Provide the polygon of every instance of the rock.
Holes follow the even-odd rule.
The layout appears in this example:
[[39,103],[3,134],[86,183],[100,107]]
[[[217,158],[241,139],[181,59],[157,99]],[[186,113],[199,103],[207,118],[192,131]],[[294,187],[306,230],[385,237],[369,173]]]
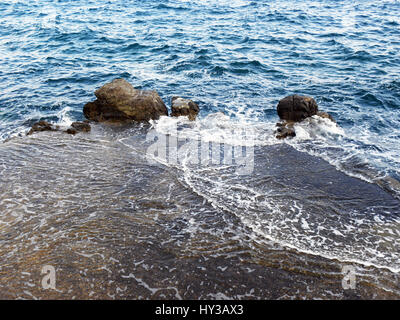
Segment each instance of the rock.
[[288,137],[295,137],[296,135],[293,125],[295,123],[291,122],[280,122],[282,123],[277,123],[277,130],[274,132],[277,134],[276,137],[278,139],[284,139]]
[[294,121],[296,122],[301,121],[308,117],[315,115],[318,111],[318,106],[315,100],[311,97],[295,95],[291,95],[280,100],[277,107],[277,111],[280,118],[284,120],[290,121]]
[[91,127],[88,121],[84,121],[82,122],[73,122],[71,125],[71,127],[79,132],[89,132],[91,131]]
[[55,131],[59,130],[59,126],[55,126],[47,122],[47,121],[42,120],[40,121],[35,123],[27,134],[27,135],[31,135],[36,132],[51,131]]
[[189,120],[193,121],[196,117],[200,110],[198,104],[189,99],[179,98],[181,97],[173,97],[171,101],[172,102],[171,109],[171,116],[175,117],[184,116],[188,116]]
[[112,121],[116,121],[120,122],[127,121],[132,121],[147,122],[152,119],[157,119],[163,115],[168,115],[167,109],[163,101],[156,91],[144,90],[135,89],[130,83],[123,79],[116,79],[111,82],[106,84],[95,92],[96,100],[85,105],[83,111],[86,118],[97,122]]
[[66,133],[74,135],[78,133],[78,131],[72,128],[67,128],[69,129],[65,130],[65,134]]
[[74,122],[72,123],[70,128],[68,128],[65,132],[69,134],[76,134],[79,132],[89,132],[91,131],[91,127],[88,121],[84,121],[82,122]]
[[320,117],[329,119],[335,123],[336,123],[336,122],[332,116],[326,112],[320,111],[316,113],[318,114],[317,115]]
[[54,125],[42,120],[34,124],[30,130],[26,135],[30,135],[36,132],[49,131],[57,131],[64,132],[70,134],[75,134],[79,132],[90,132],[91,128],[89,123],[87,122],[89,121],[79,122],[74,122],[70,125],[72,126],[66,130],[62,130],[59,125]]

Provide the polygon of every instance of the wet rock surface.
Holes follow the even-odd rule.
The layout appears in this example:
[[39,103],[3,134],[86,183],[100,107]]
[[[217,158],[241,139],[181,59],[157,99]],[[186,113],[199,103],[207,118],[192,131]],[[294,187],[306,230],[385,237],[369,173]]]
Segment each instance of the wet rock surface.
[[316,102],[312,97],[296,95],[291,95],[280,100],[277,107],[277,112],[281,120],[281,122],[276,123],[277,128],[275,132],[277,139],[283,139],[296,136],[294,125],[297,122],[301,122],[306,119],[316,115],[322,118],[328,119],[335,123],[337,123],[332,116],[326,112],[322,111],[318,111],[318,106]]
[[89,121],[78,122],[73,122],[70,127],[66,129],[59,126],[60,125],[55,125],[43,120],[41,120],[33,125],[29,132],[28,131],[27,135],[31,135],[38,132],[51,131],[55,131],[64,132],[70,134],[76,134],[80,132],[85,132],[87,133],[91,131],[91,127]]
[[27,135],[31,135],[37,132],[50,131],[57,131],[59,130],[59,126],[54,125],[49,123],[49,122],[42,120],[40,121],[35,123],[27,134]]
[[297,122],[305,119],[306,118],[317,114],[318,110],[318,106],[316,102],[312,97],[296,95],[291,95],[280,100],[277,107],[277,111],[279,116],[282,120],[293,121]]
[[84,106],[83,113],[87,119],[98,122],[107,122],[105,121],[118,122],[131,121],[146,122],[157,119],[163,115],[168,115],[167,109],[162,99],[156,91],[144,90],[135,89],[130,83],[123,79],[116,79],[111,82],[106,84],[95,91],[96,100],[88,103]]
[[171,101],[172,105],[171,106],[171,116],[175,117],[184,116],[188,116],[189,120],[193,121],[196,117],[200,110],[198,104],[193,101],[189,99],[185,99],[180,97],[173,97]]
[[294,127],[293,128],[294,123],[292,122],[281,122],[276,124],[277,128],[275,132],[276,134],[276,138],[279,139],[284,139],[290,137],[295,137],[296,135]]

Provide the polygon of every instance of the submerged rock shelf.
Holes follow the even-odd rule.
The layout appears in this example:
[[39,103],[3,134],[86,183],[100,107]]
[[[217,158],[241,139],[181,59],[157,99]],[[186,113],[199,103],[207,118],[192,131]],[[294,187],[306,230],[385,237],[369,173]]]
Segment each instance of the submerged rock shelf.
[[[357,259],[367,262],[373,257],[378,259],[375,263],[395,266],[398,243],[391,235],[395,230],[400,202],[375,185],[345,175],[321,159],[297,151],[288,145],[257,146],[254,151],[254,170],[250,175],[239,177],[228,167],[173,167],[163,164],[149,164],[145,155],[149,144],[145,138],[146,127],[130,126],[120,130],[94,123],[90,133],[73,136],[48,131],[27,138],[15,138],[0,146],[0,181],[1,241],[0,256],[4,262],[0,271],[0,298],[60,298],[67,299],[152,298],[188,299],[211,298],[369,298],[399,298],[400,293],[395,285],[399,275],[388,270],[356,263]],[[55,265],[57,272],[57,291],[43,291],[39,282],[42,265]],[[343,291],[341,267],[349,262],[357,268],[358,290]],[[133,137],[127,146],[124,139],[127,135]]]

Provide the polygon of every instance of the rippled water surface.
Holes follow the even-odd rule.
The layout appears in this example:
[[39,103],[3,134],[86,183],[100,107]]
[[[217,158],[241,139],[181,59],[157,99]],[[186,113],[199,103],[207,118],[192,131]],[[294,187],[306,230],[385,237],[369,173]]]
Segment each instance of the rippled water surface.
[[[400,268],[400,142],[400,3],[396,1],[124,1],[61,1],[1,1],[0,9],[0,140],[12,139],[0,145],[0,297],[9,298],[394,298],[400,298],[399,274]],[[232,132],[247,131],[254,146],[253,169],[247,176],[240,175],[230,166],[192,166],[186,154],[176,166],[162,162],[149,163],[145,156],[149,143],[146,139],[147,126],[122,127],[94,126],[92,133],[71,137],[58,134],[42,134],[27,138],[24,133],[35,121],[43,119],[63,125],[83,119],[82,106],[94,98],[93,90],[117,77],[125,78],[137,88],[156,89],[168,107],[173,95],[191,98],[200,104],[201,113],[194,124],[164,117],[150,125],[159,135],[179,133],[179,137],[232,145],[243,143]],[[296,138],[285,142],[275,140],[273,133],[277,119],[276,104],[282,97],[294,93],[313,96],[321,109],[333,115],[338,125],[317,117],[296,125]],[[43,291],[40,283],[42,266],[47,264],[57,266],[58,292]],[[350,264],[356,268],[357,289],[343,291],[341,268]]]

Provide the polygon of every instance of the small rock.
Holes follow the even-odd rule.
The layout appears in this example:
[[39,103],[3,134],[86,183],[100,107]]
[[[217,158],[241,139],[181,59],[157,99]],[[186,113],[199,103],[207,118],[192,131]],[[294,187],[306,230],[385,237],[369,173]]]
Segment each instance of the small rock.
[[189,120],[193,121],[196,117],[200,110],[198,104],[193,101],[189,99],[185,99],[180,97],[173,97],[171,101],[172,102],[171,109],[171,116],[175,117],[184,116],[188,116]]
[[336,122],[332,116],[328,113],[326,112],[320,111],[316,113],[318,114],[317,115],[320,117],[329,119],[335,123],[336,123]]
[[75,135],[76,134],[79,132],[89,132],[91,131],[91,127],[88,121],[86,120],[82,122],[74,122],[72,123],[70,128],[69,128],[65,131],[66,133]]
[[315,115],[318,111],[318,106],[316,102],[313,98],[307,96],[291,95],[280,100],[277,107],[277,111],[279,116],[282,120],[293,121],[297,122],[303,120],[308,117]]
[[152,119],[157,119],[163,115],[168,115],[167,109],[163,101],[156,91],[144,90],[135,89],[130,83],[123,79],[116,79],[111,82],[106,84],[94,92],[97,100],[87,103],[84,107],[83,112],[86,118],[97,122],[112,121],[121,122],[130,121],[147,122]]
[[91,128],[89,123],[88,121],[80,122],[74,122],[70,125],[72,126],[66,130],[61,130],[60,126],[51,124],[49,122],[45,121],[42,120],[34,124],[30,130],[26,135],[30,135],[36,132],[49,131],[57,131],[64,132],[70,134],[76,134],[79,132],[90,132]]
[[51,131],[55,131],[59,130],[59,126],[55,126],[46,121],[42,120],[40,121],[35,123],[27,134],[27,135],[31,135],[36,132]]
[[78,133],[78,131],[73,128],[69,128],[64,132],[66,133],[74,135]]
[[278,139],[284,139],[290,137],[295,137],[296,135],[293,125],[295,123],[291,122],[280,122],[282,123],[277,123],[276,126],[278,127],[276,131],[274,132],[277,134],[276,137]]
[[81,122],[73,122],[70,126],[78,132],[89,132],[91,131],[91,127],[88,121],[85,121]]

